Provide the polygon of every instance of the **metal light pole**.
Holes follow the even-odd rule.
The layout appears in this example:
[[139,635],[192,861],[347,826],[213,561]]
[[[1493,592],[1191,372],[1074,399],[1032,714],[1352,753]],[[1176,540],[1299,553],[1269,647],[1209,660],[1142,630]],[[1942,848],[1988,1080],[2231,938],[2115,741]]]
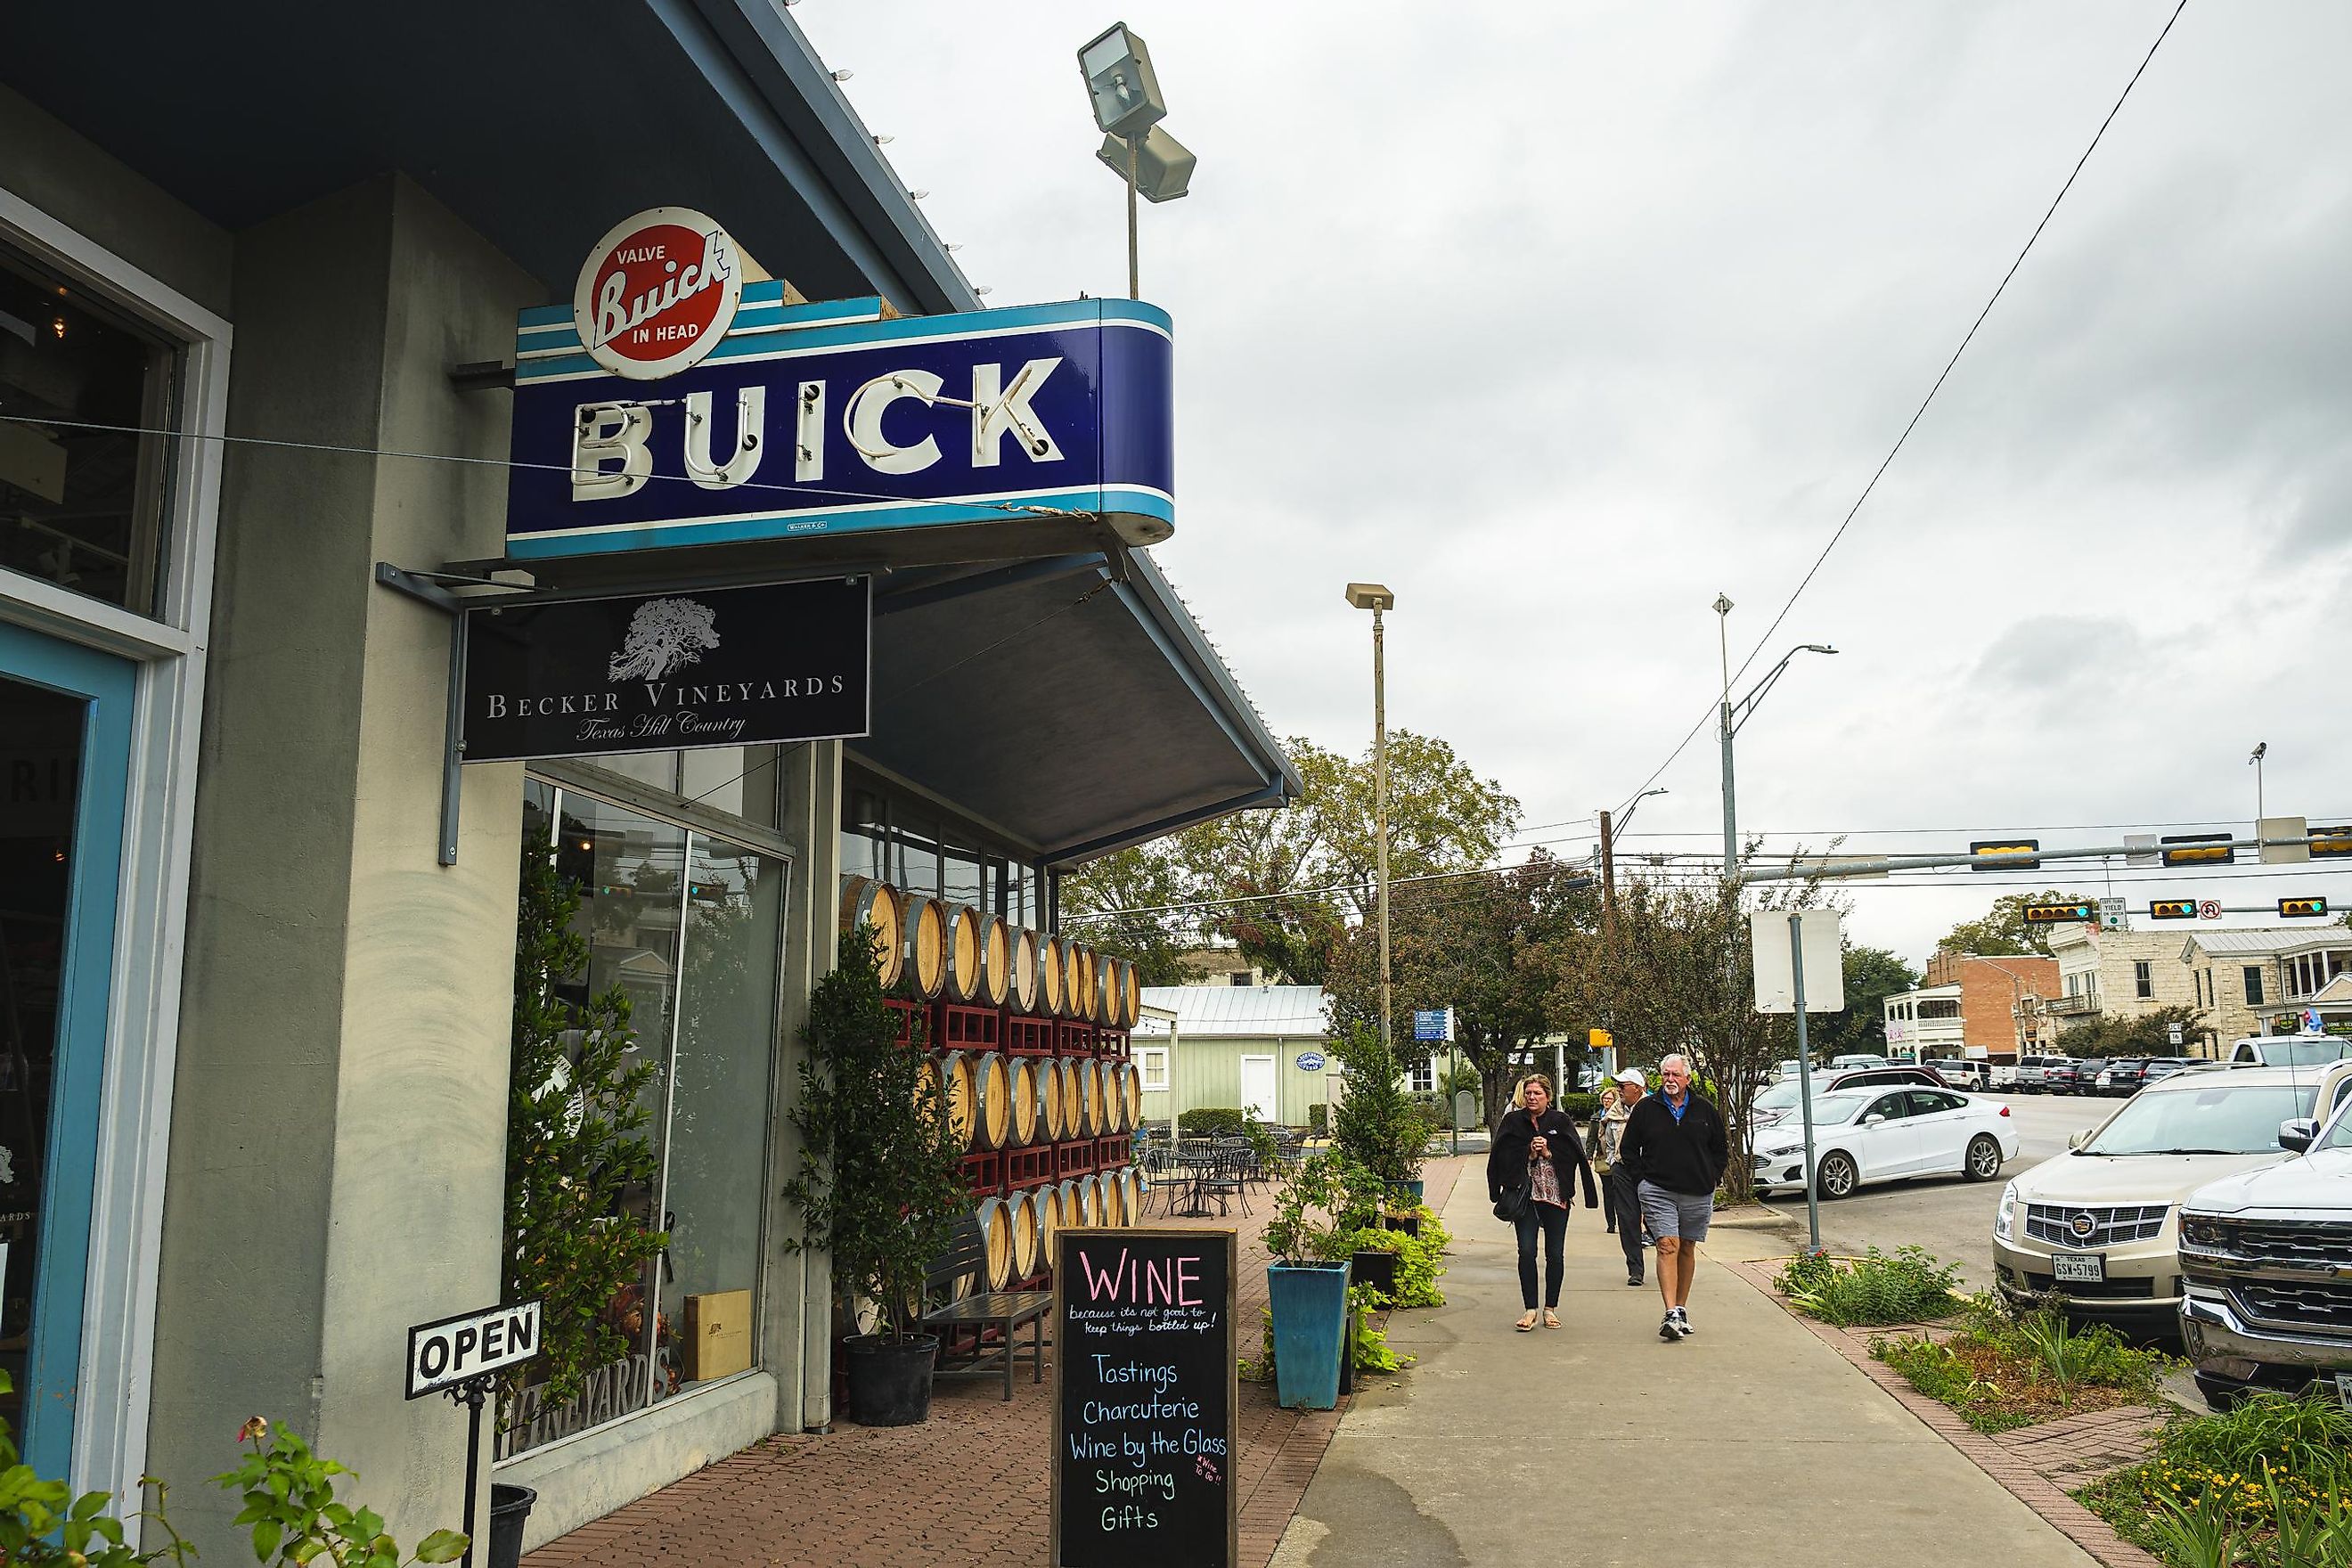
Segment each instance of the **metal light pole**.
[[1722,791],[1725,876],[1736,881],[1738,860],[1733,755],[1733,736],[1727,651],[1727,615],[1735,606],[1727,595],[1719,593],[1712,606],[1719,620],[1719,650],[1722,670],[1719,731]]
[[1385,1050],[1393,1053],[1393,1011],[1390,942],[1390,889],[1389,840],[1386,814],[1387,779],[1385,747],[1384,668],[1384,611],[1394,608],[1394,595],[1380,584],[1349,584],[1345,594],[1349,605],[1371,611],[1373,639],[1373,688],[1375,716],[1375,820],[1381,1042]]
[[1140,137],[1131,136],[1126,140],[1127,158],[1127,222],[1129,298],[1140,300],[1138,219],[1139,205],[1138,177],[1140,151]]
[[[1739,879],[1733,762],[1734,738],[1798,653],[1809,651],[1834,656],[1838,650],[1826,645],[1806,644],[1792,648],[1742,698],[1735,703],[1728,696],[1727,650],[1725,659],[1727,676],[1721,710],[1721,763],[1725,831],[1725,877],[1736,884]],[[1714,607],[1724,616],[1732,606],[1727,598],[1719,596]]]
[[2256,744],[2248,760],[2255,769],[2257,776],[2257,827],[2265,817],[2263,779],[2263,765],[2267,751],[2267,741]]

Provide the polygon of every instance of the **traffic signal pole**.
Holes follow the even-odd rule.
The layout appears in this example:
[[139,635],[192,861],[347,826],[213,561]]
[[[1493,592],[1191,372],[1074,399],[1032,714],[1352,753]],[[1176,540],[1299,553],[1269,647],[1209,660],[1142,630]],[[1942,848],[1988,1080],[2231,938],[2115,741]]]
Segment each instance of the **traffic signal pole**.
[[2174,870],[2227,867],[2234,863],[2202,858],[2224,850],[2272,847],[2305,847],[2313,851],[2315,864],[2341,858],[2352,866],[2352,837],[2315,833],[2299,837],[2215,839],[2189,846],[2126,845],[2039,850],[2030,857],[1969,853],[1874,858],[1840,856],[1832,866],[1827,857],[1794,857],[1787,866],[1740,868],[1736,874],[1741,883],[1873,877],[1894,871],[1956,867],[2031,869],[2049,861],[2084,860],[2194,851],[2198,857],[2170,866]]

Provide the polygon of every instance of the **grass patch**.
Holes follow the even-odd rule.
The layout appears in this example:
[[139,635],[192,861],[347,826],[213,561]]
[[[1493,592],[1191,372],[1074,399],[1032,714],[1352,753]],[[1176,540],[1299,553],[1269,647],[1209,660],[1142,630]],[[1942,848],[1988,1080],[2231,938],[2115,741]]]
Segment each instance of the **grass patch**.
[[1919,1335],[1874,1342],[1871,1353],[1903,1375],[1914,1387],[1954,1409],[1979,1432],[1994,1433],[2080,1412],[2154,1402],[2166,1358],[2159,1352],[2133,1348],[2105,1324],[2076,1328],[2053,1309],[2019,1316],[1991,1297],[1971,1298],[1963,1328],[1942,1342]]
[[1873,1246],[1862,1258],[1842,1259],[1801,1254],[1792,1258],[1775,1279],[1775,1287],[1801,1311],[1842,1327],[1936,1321],[1951,1315],[1962,1307],[1957,1266],[1947,1266],[1917,1246],[1904,1246],[1889,1256]]
[[2228,1413],[2180,1419],[2164,1428],[2152,1458],[2078,1489],[2074,1496],[2126,1538],[2174,1568],[2352,1568],[2352,1415],[2329,1398],[2260,1393]]

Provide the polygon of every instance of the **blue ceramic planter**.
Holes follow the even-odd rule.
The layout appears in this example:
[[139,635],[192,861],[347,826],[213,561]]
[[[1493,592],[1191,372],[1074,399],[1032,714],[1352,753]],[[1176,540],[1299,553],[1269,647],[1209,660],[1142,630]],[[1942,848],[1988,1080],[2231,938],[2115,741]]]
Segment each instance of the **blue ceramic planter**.
[[1346,1338],[1349,1266],[1343,1263],[1268,1266],[1268,1279],[1274,1338],[1278,1405],[1288,1408],[1335,1409]]
[[1402,1182],[1392,1182],[1388,1184],[1391,1194],[1410,1199],[1411,1206],[1417,1209],[1424,1201],[1425,1184],[1422,1179]]

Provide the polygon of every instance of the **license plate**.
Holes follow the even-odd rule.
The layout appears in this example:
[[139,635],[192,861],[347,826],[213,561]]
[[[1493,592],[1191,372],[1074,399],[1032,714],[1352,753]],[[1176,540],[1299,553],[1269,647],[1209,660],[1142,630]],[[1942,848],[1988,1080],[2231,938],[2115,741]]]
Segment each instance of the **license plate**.
[[2352,1372],[2337,1372],[2335,1375],[2335,1383],[2340,1402],[2348,1409],[2352,1409]]
[[2058,1254],[2053,1256],[2053,1279],[2059,1283],[2103,1283],[2105,1279],[2105,1262],[2104,1254]]

